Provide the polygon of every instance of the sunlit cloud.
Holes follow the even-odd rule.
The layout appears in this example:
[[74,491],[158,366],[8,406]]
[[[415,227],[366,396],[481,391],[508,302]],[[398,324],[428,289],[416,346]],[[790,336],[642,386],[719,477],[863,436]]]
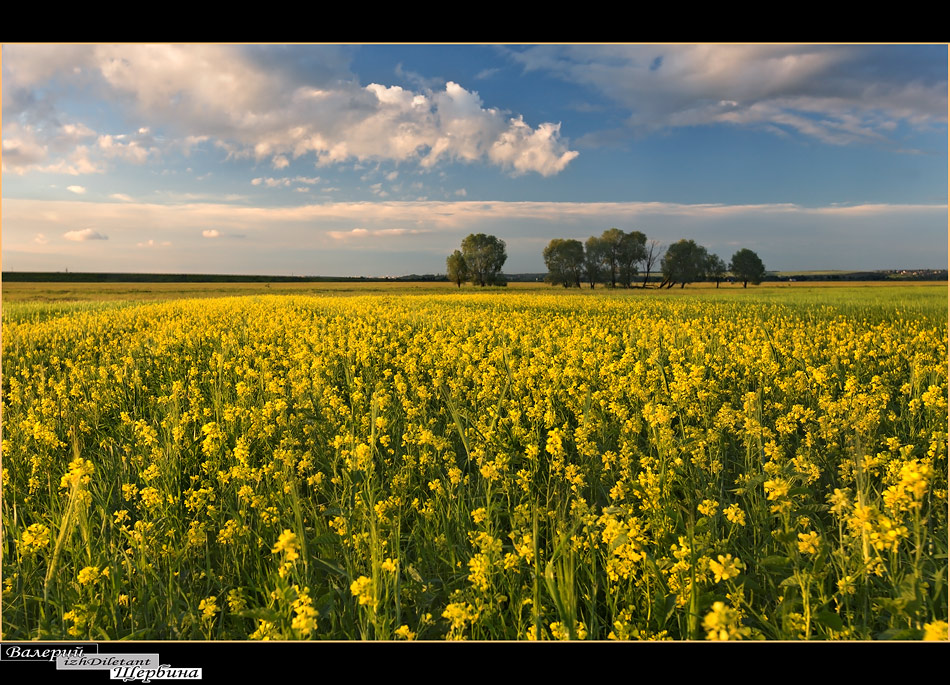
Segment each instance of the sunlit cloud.
[[76,185],[67,186],[67,190],[75,194],[86,194],[86,188],[82,186]]
[[432,231],[421,229],[391,228],[370,230],[363,228],[355,228],[348,231],[328,231],[326,235],[335,240],[346,240],[354,238],[360,239],[374,237],[393,237],[411,235],[417,235],[429,233]]
[[[74,242],[115,234],[123,236],[109,251],[127,245],[134,249],[139,243],[171,241],[178,261],[200,253],[200,242],[216,236],[216,269],[226,273],[245,263],[240,273],[254,273],[254,258],[273,254],[274,270],[282,259],[291,266],[310,254],[311,273],[373,273],[372,265],[390,264],[384,273],[393,273],[387,253],[414,254],[413,261],[399,262],[412,273],[440,272],[446,256],[456,249],[467,233],[486,231],[508,242],[509,268],[515,271],[543,271],[542,249],[553,238],[585,239],[612,226],[643,231],[650,238],[666,244],[690,237],[726,259],[740,246],[757,251],[770,268],[933,268],[947,251],[946,204],[870,204],[808,207],[790,203],[733,205],[648,202],[591,203],[579,202],[534,202],[426,201],[332,202],[295,207],[236,206],[223,203],[159,204],[74,201],[53,202],[12,198],[4,201],[4,265],[16,269],[20,253],[38,247],[37,232],[45,236],[71,234]],[[893,226],[903,226],[913,240],[895,242]],[[71,230],[76,223],[95,224],[98,229]],[[207,265],[196,261],[190,271],[207,271]],[[112,271],[126,268],[117,256]],[[109,271],[106,261],[96,268]],[[166,269],[182,269],[173,262]],[[336,252],[333,247],[357,252]]]
[[[534,172],[547,176],[561,172],[577,155],[560,137],[559,123],[526,124],[522,116],[485,105],[477,94],[454,82],[419,82],[417,91],[373,82],[363,86],[345,67],[308,78],[262,59],[262,47],[225,45],[136,45],[43,46],[17,45],[4,47],[4,90],[18,93],[37,88],[61,73],[113,93],[115,102],[128,102],[133,112],[181,131],[179,147],[186,151],[208,139],[235,158],[269,159],[274,169],[287,168],[291,161],[308,155],[322,166],[349,161],[385,160],[418,163],[427,168],[448,161],[491,163],[515,174]],[[99,136],[97,150],[101,156],[141,162],[155,151],[141,142],[107,134]],[[49,155],[40,142],[32,146],[12,130],[11,147],[16,167],[28,166]],[[338,49],[331,46],[313,47],[312,52],[327,55],[329,65]],[[21,110],[30,107],[30,98],[20,98]]]
[[[100,135],[97,140],[97,147],[104,157],[111,159],[119,159],[136,164],[143,164],[150,156],[158,153],[158,148],[145,144],[140,140],[133,139],[125,143],[127,136],[121,135]],[[148,137],[148,128],[141,128],[137,134],[141,137]]]
[[90,228],[80,230],[70,231],[63,234],[63,237],[68,240],[79,242],[94,240],[107,240],[108,236],[102,234]]

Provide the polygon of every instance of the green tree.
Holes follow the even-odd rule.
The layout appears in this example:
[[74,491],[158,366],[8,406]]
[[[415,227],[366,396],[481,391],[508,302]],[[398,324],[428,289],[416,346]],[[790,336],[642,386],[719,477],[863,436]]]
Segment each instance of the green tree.
[[729,268],[737,279],[743,281],[744,289],[750,281],[755,285],[760,284],[765,275],[765,267],[763,263],[756,253],[748,249],[741,249],[733,255]]
[[456,283],[459,288],[462,282],[468,281],[468,267],[462,254],[459,250],[455,250],[447,259],[447,279]]
[[501,270],[507,258],[505,242],[494,236],[480,233],[481,234],[471,234],[464,239],[461,246],[461,253],[468,270],[468,274],[473,284],[481,286],[492,285],[507,285]]
[[547,281],[555,285],[560,284],[566,287],[580,287],[581,278],[584,272],[584,246],[580,241],[572,239],[553,239],[543,251],[543,256],[548,270]]
[[708,255],[706,248],[698,245],[692,240],[683,239],[670,246],[662,259],[661,268],[665,278],[664,283],[669,289],[678,281],[683,288],[687,283],[699,281],[705,278]]
[[596,282],[602,280],[604,273],[604,256],[605,248],[602,239],[592,236],[585,242],[584,265],[585,280],[589,283],[592,290],[595,286]]
[[609,272],[610,278],[610,286],[615,287],[619,278],[623,259],[625,234],[619,228],[610,228],[603,233],[600,240],[602,247],[602,257],[605,277]]
[[709,254],[707,258],[706,270],[706,274],[709,279],[715,280],[717,289],[721,281],[725,276],[728,269],[726,264],[717,254]]
[[638,275],[638,264],[645,260],[647,238],[645,234],[639,231],[633,231],[624,234],[621,244],[619,277],[622,284],[627,288],[631,287],[633,279]]

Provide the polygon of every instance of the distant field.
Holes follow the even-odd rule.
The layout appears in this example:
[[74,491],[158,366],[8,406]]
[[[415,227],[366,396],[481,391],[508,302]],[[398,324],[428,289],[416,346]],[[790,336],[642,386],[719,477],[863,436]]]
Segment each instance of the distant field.
[[[225,297],[249,295],[291,294],[300,295],[345,295],[446,293],[458,290],[451,282],[418,282],[258,283],[69,283],[47,282],[11,282],[0,285],[3,304],[18,302],[56,303],[110,300],[149,301],[201,297]],[[684,288],[677,286],[670,290],[659,291],[655,288],[613,291],[633,296],[649,294],[679,294],[714,291],[729,292],[740,291],[789,290],[802,291],[847,288],[906,288],[912,290],[923,288],[947,288],[947,282],[867,281],[830,281],[826,282],[769,282],[743,289],[741,284],[721,283],[718,289],[711,283],[690,284]],[[549,291],[578,293],[573,289],[556,288],[544,283],[518,282],[507,285],[506,291]],[[465,292],[479,292],[478,288],[466,284],[461,290]],[[601,285],[596,291],[605,291]]]
[[[233,296],[279,294],[315,295],[342,294],[410,293],[424,291],[447,291],[456,287],[447,281],[438,283],[426,282],[380,282],[358,283],[354,282],[261,283],[88,283],[28,282],[2,283],[2,302],[55,302],[105,300],[131,300],[136,301],[204,297],[229,297]],[[545,285],[528,283],[512,287],[535,287]]]

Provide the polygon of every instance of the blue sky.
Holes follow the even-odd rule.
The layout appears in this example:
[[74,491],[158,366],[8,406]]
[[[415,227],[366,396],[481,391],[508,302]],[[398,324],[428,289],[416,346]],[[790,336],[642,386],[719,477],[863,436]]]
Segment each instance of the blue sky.
[[553,238],[585,239],[612,227],[640,231],[663,244],[690,237],[727,261],[741,247],[755,250],[771,270],[945,268],[947,251],[947,45],[67,45],[9,44],[2,47],[2,270],[329,275],[396,275],[445,272],[445,258],[472,232],[492,233],[508,243],[507,272],[543,272],[542,248]]

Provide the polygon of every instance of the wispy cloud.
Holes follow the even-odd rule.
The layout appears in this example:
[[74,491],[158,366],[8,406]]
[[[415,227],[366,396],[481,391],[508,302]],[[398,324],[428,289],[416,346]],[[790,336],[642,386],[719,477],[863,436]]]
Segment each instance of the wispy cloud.
[[392,228],[369,230],[365,228],[354,228],[348,231],[328,231],[326,235],[335,240],[345,240],[367,238],[394,237],[410,235],[417,235],[429,233],[432,231],[420,229]]
[[631,127],[661,128],[717,124],[756,126],[776,132],[791,132],[836,145],[887,140],[899,122],[920,128],[947,122],[947,75],[930,56],[923,56],[918,46],[741,45],[663,45],[565,46],[543,45],[505,51],[524,71],[542,71],[559,78],[591,88],[627,109]]
[[205,238],[217,238],[221,236],[221,234],[218,230],[212,229],[202,231],[202,236]]
[[251,180],[251,184],[255,186],[263,185],[269,188],[288,187],[296,183],[307,185],[313,185],[320,182],[320,177],[311,177],[297,176],[295,177],[283,177],[279,178],[269,177],[256,177]]
[[[541,251],[553,237],[585,239],[612,226],[639,230],[664,243],[690,237],[726,259],[740,246],[756,250],[770,268],[860,268],[933,267],[947,250],[946,204],[873,204],[806,206],[790,203],[760,204],[687,204],[656,202],[540,202],[420,201],[334,202],[294,207],[235,206],[224,203],[158,204],[74,201],[53,202],[12,198],[4,201],[4,265],[17,269],[17,254],[40,248],[36,236],[62,235],[72,241],[104,239],[106,234],[123,236],[109,250],[136,249],[138,244],[173,242],[167,253],[196,273],[208,268],[208,249],[213,249],[216,268],[228,272],[230,264],[243,264],[241,273],[253,273],[256,256],[282,254],[287,263],[303,264],[307,255],[314,265],[307,273],[371,273],[370,264],[393,264],[387,252],[417,255],[400,265],[416,273],[436,272],[468,232],[488,232],[507,241],[511,271],[543,270]],[[117,261],[96,267],[108,271],[125,268],[119,256],[100,256]],[[895,242],[893,226],[900,226],[915,239]],[[95,224],[97,229],[70,230],[76,224]]]
[[478,80],[484,80],[492,78],[493,76],[501,71],[501,68],[497,67],[492,68],[487,68],[480,71],[476,74],[475,78]]
[[86,193],[86,188],[82,186],[78,185],[71,185],[67,186],[67,190],[75,194],[81,195]]
[[69,231],[63,234],[64,238],[71,241],[80,242],[94,240],[107,240],[108,236],[102,234],[90,228],[72,231]]

